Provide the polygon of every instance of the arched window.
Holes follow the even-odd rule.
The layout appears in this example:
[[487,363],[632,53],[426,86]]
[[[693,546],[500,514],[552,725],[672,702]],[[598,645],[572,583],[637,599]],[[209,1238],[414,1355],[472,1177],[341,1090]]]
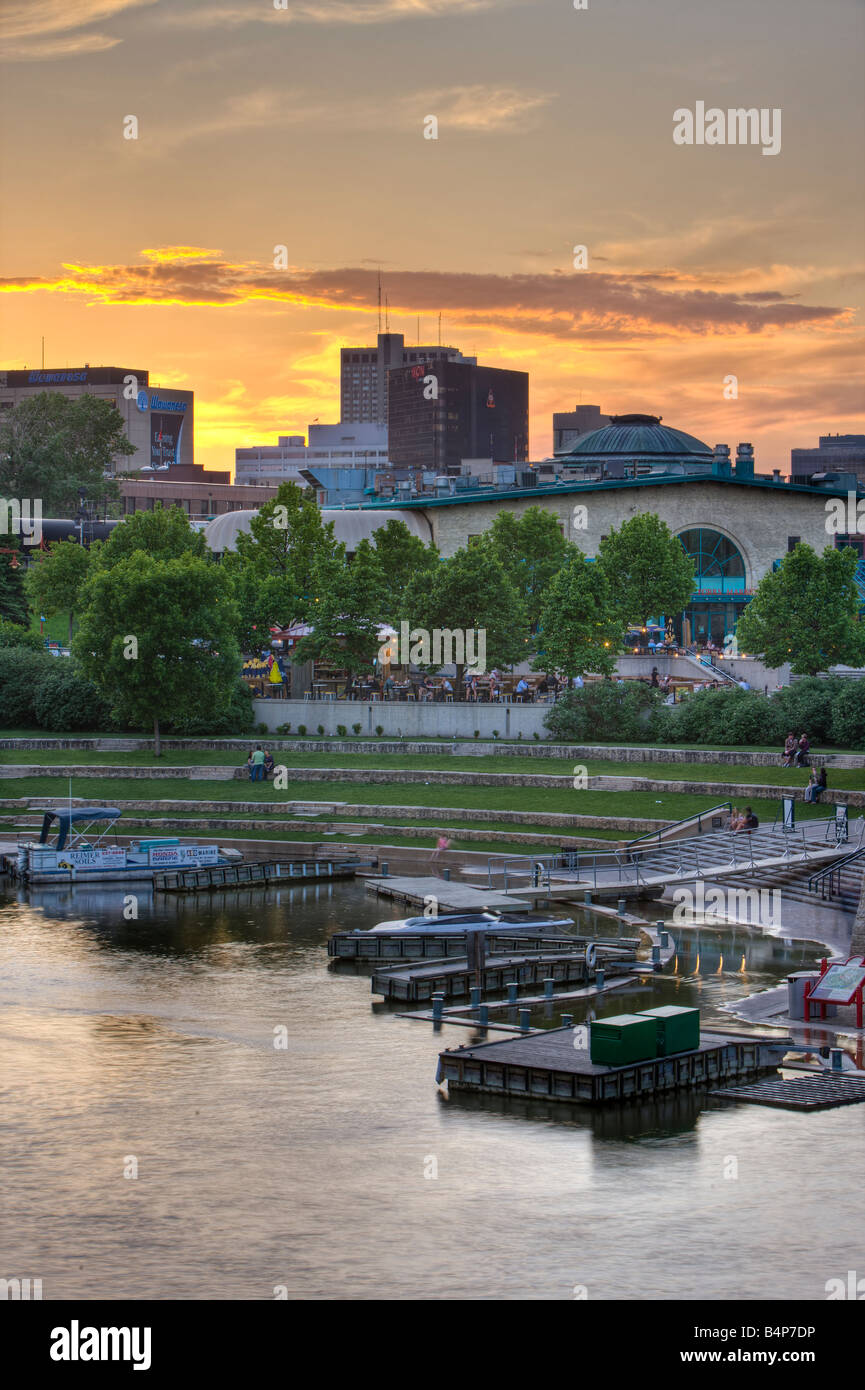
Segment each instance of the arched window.
[[743,590],[745,586],[745,564],[741,554],[733,542],[716,530],[705,528],[693,528],[680,533],[679,538],[685,550],[695,562],[697,590]]

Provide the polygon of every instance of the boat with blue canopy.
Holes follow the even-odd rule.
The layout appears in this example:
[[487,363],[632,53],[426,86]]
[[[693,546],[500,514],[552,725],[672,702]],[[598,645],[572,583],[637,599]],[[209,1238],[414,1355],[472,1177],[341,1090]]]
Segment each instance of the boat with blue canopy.
[[116,826],[122,813],[119,808],[98,806],[60,806],[45,808],[38,841],[18,841],[17,876],[32,883],[109,882],[151,882],[156,870],[236,863],[243,857],[238,851],[172,837],[131,840],[128,844],[118,840]]

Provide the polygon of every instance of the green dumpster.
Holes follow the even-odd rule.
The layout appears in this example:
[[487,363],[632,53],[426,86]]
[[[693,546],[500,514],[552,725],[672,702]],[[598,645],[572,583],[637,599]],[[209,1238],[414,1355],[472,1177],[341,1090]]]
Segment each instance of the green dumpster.
[[669,1005],[641,1011],[641,1017],[655,1019],[657,1031],[657,1055],[665,1056],[697,1049],[700,1043],[700,1017],[698,1008]]
[[658,1025],[656,1020],[634,1014],[624,1014],[593,1021],[590,1025],[590,1057],[593,1064],[620,1066],[653,1058],[657,1055],[657,1041]]

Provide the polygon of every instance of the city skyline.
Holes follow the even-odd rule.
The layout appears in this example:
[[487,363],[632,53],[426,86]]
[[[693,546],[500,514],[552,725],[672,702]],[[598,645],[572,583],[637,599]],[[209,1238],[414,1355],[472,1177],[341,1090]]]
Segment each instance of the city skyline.
[[[851,0],[819,6],[768,0],[756,15],[743,2],[700,13],[624,0],[578,11],[556,0],[373,0],[361,5],[167,5],[133,0],[78,0],[60,13],[48,4],[6,7],[5,116],[26,108],[28,122],[2,155],[6,183],[18,193],[3,217],[3,368],[39,367],[43,335],[47,367],[148,362],[153,384],[196,391],[196,460],[210,468],[233,467],[234,448],[305,431],[309,421],[339,419],[339,347],[376,341],[380,268],[390,330],[416,341],[449,343],[488,366],[530,373],[530,457],[551,453],[552,413],[594,402],[607,415],[643,410],[712,444],[753,441],[759,468],[789,470],[791,448],[814,446],[820,434],[862,432],[862,191],[850,195],[849,166],[862,126],[863,105],[856,71],[865,17]],[[752,146],[683,147],[673,143],[674,111],[704,105],[783,110],[783,142],[773,159]],[[438,120],[437,140],[423,138],[431,114]],[[737,378],[739,399],[724,399],[730,376]],[[123,138],[130,116],[138,121],[137,139]]]

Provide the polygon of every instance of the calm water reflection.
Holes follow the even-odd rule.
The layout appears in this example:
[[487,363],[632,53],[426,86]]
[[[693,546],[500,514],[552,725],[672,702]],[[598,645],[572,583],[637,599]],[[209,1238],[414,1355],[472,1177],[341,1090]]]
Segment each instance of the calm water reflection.
[[[587,1285],[590,1298],[824,1298],[825,1280],[864,1266],[861,1179],[865,1106],[803,1116],[752,1107],[703,1107],[694,1096],[630,1110],[587,1114],[534,1104],[445,1099],[433,1082],[438,1050],[470,1040],[472,1031],[407,1022],[372,1000],[368,974],[327,968],[328,934],[401,914],[367,898],[360,886],[337,884],[194,898],[140,898],[138,920],[124,921],[122,894],[52,891],[0,898],[0,1049],[4,1119],[0,1276],[42,1277],[45,1298],[271,1298],[277,1284],[297,1298],[572,1298],[574,1285]],[[603,1012],[664,1002],[698,1002],[707,1021],[730,1023],[722,1004],[813,962],[818,947],[733,929],[680,931],[675,973],[616,998]],[[536,1023],[558,1021],[557,1005],[537,1011]],[[724,1179],[728,1157],[738,1159],[738,1179]],[[134,1155],[139,1177],[122,1176]],[[281,1028],[288,1046],[273,1048]]]

